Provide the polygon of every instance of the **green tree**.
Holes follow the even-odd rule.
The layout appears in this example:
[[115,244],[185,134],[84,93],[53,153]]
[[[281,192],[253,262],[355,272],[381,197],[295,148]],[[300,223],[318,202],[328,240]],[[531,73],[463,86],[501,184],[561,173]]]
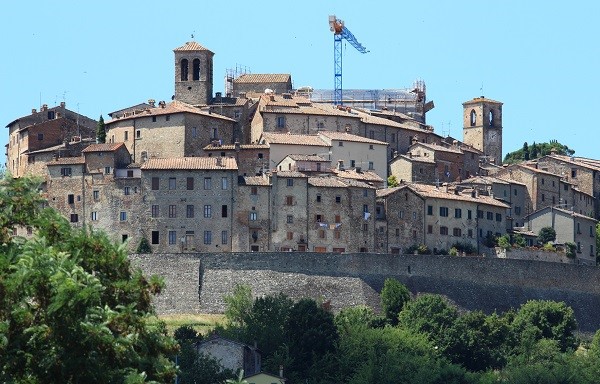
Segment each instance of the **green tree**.
[[531,159],[535,159],[538,158],[538,146],[534,141],[530,149],[530,157]]
[[105,125],[104,120],[102,114],[99,118],[97,125],[96,132],[96,139],[97,143],[105,143],[106,141],[106,136]]
[[145,254],[152,253],[152,249],[150,244],[146,237],[142,237],[140,241],[136,250],[137,254]]
[[399,183],[396,177],[397,176],[391,175],[387,178],[387,183],[389,188],[395,187],[399,186]]
[[559,302],[539,300],[531,300],[522,305],[516,314],[512,324],[512,328],[519,340],[521,350],[526,351],[532,347],[538,340],[545,339],[556,340],[561,351],[573,350],[578,345],[574,334],[577,328],[577,324],[573,310],[563,302]]
[[498,246],[506,250],[510,249],[511,248],[510,239],[508,233],[497,238]]
[[506,164],[518,163],[524,160],[528,160],[526,157],[526,152],[529,151],[529,160],[534,160],[540,157],[548,155],[553,151],[560,155],[572,156],[575,152],[567,146],[560,143],[556,140],[550,140],[550,142],[536,144],[535,142],[526,148],[525,145],[521,148],[513,152],[508,152],[503,161]]
[[371,328],[373,324],[377,322],[377,317],[371,308],[367,306],[361,305],[360,306],[348,307],[343,309],[335,316],[334,320],[339,334],[347,334],[352,331],[359,329],[366,329]]
[[539,243],[543,245],[553,241],[556,239],[556,231],[551,227],[544,227],[542,228],[541,228],[538,234],[538,238],[537,239]]
[[526,245],[526,241],[524,237],[520,234],[519,235],[518,233],[513,236],[513,244],[520,247],[525,247]]
[[[132,269],[123,245],[111,242],[106,235],[86,229],[73,230],[67,221],[51,208],[42,209],[42,199],[35,181],[26,178],[16,179],[7,178],[0,183],[0,313],[0,381],[36,383],[126,383],[138,383],[147,379],[162,382],[173,381],[176,370],[169,358],[175,355],[178,347],[174,339],[168,336],[163,322],[156,322],[151,303],[151,297],[162,289],[162,282],[156,278],[147,279],[140,271]],[[36,230],[32,239],[11,238],[9,234],[15,225],[30,226]]]
[[528,160],[530,159],[530,155],[529,148],[527,143],[526,141],[523,145],[522,151],[523,155],[523,160],[527,161]]
[[442,339],[443,333],[453,325],[458,316],[457,308],[449,303],[447,299],[440,295],[434,294],[423,294],[415,299],[406,303],[398,318],[400,327],[427,335],[434,343],[439,343]]
[[235,326],[242,327],[246,324],[248,318],[251,312],[253,302],[252,301],[252,295],[251,288],[246,285],[239,285],[239,284],[234,287],[232,294],[224,297],[226,305],[225,315],[231,324]]
[[406,286],[401,283],[397,280],[392,278],[387,278],[384,283],[380,296],[382,310],[388,322],[395,326],[398,322],[398,315],[404,306],[410,299],[410,293]]

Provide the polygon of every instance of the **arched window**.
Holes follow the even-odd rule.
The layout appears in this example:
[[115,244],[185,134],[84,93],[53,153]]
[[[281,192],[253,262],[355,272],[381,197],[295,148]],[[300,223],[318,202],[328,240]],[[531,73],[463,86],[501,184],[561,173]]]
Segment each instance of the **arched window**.
[[476,124],[476,114],[475,110],[472,110],[470,113],[470,124],[471,126],[475,126]]
[[181,62],[181,81],[187,81],[188,79],[188,60],[186,59],[182,59]]
[[195,80],[195,81],[200,79],[200,60],[198,59],[194,59],[193,62],[193,80]]
[[493,121],[494,115],[493,117],[493,112],[491,109],[489,112],[489,126],[492,127],[493,125]]

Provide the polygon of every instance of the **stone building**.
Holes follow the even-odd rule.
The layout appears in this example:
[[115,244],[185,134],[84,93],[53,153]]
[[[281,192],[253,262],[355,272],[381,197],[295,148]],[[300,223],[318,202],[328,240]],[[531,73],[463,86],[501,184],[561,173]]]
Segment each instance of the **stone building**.
[[221,337],[217,335],[213,335],[197,343],[195,347],[198,354],[210,357],[217,361],[221,368],[230,370],[236,372],[243,370],[245,375],[253,375],[261,372],[261,355],[257,347],[245,344],[232,340]]
[[302,155],[290,154],[283,159],[277,166],[278,171],[279,170],[306,172],[310,173],[314,172],[318,173],[323,172],[331,172],[331,161],[324,158],[324,157],[316,155]]
[[317,135],[305,135],[281,133],[264,132],[261,137],[259,142],[268,146],[269,150],[270,165],[270,169],[274,169],[284,158],[290,154],[328,156],[332,150],[331,146],[324,141]]
[[213,94],[213,59],[214,53],[194,41],[191,41],[178,48],[174,49],[175,63],[175,92],[174,99],[195,106],[208,104],[212,98]]
[[232,145],[230,144],[224,145],[217,143],[212,143],[204,147],[203,150],[207,156],[212,157],[212,156],[231,157],[235,158],[239,168],[238,169],[239,174],[243,176],[251,176],[258,175],[269,170],[270,156],[269,146],[265,144],[241,144],[236,142]]
[[526,217],[526,229],[537,234],[543,227],[552,227],[556,232],[556,243],[564,244],[568,242],[576,244],[576,258],[580,264],[596,265],[596,228],[597,220],[565,209],[552,207],[546,207],[532,213]]
[[264,94],[270,89],[271,93],[278,94],[291,93],[292,89],[292,80],[290,74],[243,74],[232,80],[232,96],[236,97],[241,94]]
[[231,231],[233,226],[235,197],[237,192],[237,164],[234,158],[220,157],[185,157],[181,158],[149,159],[141,167],[141,182],[143,206],[142,211],[143,218],[140,230],[143,236],[149,240],[154,252],[164,253],[189,252],[228,252],[232,251]]
[[399,155],[392,159],[389,164],[390,176],[395,176],[398,182],[399,181],[410,183],[433,183],[436,181],[438,172],[435,160],[432,158],[421,156],[413,156],[412,152],[409,151],[407,155]]
[[106,123],[107,141],[113,143],[124,142],[132,156],[132,162],[142,162],[150,158],[186,157],[195,156],[202,156],[204,147],[212,142],[217,142],[223,144],[234,144],[234,128],[235,120],[221,115],[204,111],[185,103],[178,101],[174,101],[169,103],[159,102],[159,105],[148,109],[129,112]]
[[496,164],[502,164],[502,103],[481,96],[463,103],[463,142],[477,149],[490,158]]
[[[97,121],[67,109],[65,103],[61,102],[59,106],[48,108],[47,104],[43,105],[39,111],[32,109],[32,114],[15,119],[7,125],[9,132],[6,148],[6,169],[14,177],[20,177],[32,172],[33,164],[42,159],[36,159],[35,155],[30,156],[30,152],[35,152],[67,143],[80,141],[86,138],[95,138]],[[73,155],[79,156],[80,152]]]
[[271,245],[272,227],[271,222],[272,210],[279,208],[272,203],[272,191],[270,178],[265,174],[258,176],[238,176],[238,186],[232,231],[233,236],[232,241],[233,250],[237,252],[263,252],[272,250]]

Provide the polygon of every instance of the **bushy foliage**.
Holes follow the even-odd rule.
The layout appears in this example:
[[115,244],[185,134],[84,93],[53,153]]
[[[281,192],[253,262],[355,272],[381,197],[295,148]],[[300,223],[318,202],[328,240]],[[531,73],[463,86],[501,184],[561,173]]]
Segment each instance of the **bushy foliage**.
[[575,243],[571,242],[566,242],[565,245],[565,253],[568,258],[575,258],[576,256],[576,252],[577,246]]
[[142,237],[140,241],[136,250],[137,254],[147,254],[152,253],[152,249],[150,244],[146,237]]
[[512,247],[511,246],[509,235],[506,234],[501,236],[497,238],[498,246],[499,247],[500,247],[506,250],[508,250]]
[[511,164],[520,162],[526,160],[533,160],[550,154],[553,150],[557,152],[557,154],[562,155],[570,156],[574,155],[575,151],[560,143],[556,140],[550,140],[550,142],[536,144],[535,142],[529,146],[526,141],[522,148],[515,151],[507,153],[503,162],[505,164]]
[[[0,184],[0,330],[0,381],[39,383],[66,383],[70,382],[107,383],[141,382],[147,379],[162,382],[172,381],[176,370],[169,358],[175,355],[178,347],[174,339],[168,336],[164,324],[153,319],[152,295],[161,291],[162,282],[156,278],[147,279],[140,271],[132,269],[122,244],[112,243],[105,234],[85,229],[74,230],[64,218],[44,205],[35,179],[4,179]],[[31,239],[11,238],[12,228],[17,225],[33,227],[36,234]]]
[[410,291],[401,283],[397,279],[389,278],[384,281],[384,285],[380,295],[381,304],[383,313],[389,323],[395,326],[398,322],[398,316],[404,306],[410,299]]
[[538,238],[537,239],[539,243],[543,245],[553,241],[556,239],[556,231],[551,227],[544,227],[542,228],[541,228],[538,234]]
[[391,175],[387,178],[387,184],[389,188],[391,188],[399,186],[399,183],[396,177],[397,176]]
[[426,245],[420,244],[413,244],[406,249],[405,253],[408,254],[415,254],[426,255],[431,254],[432,252]]
[[454,248],[458,250],[458,251],[462,253],[463,252],[468,255],[477,253],[477,250],[475,246],[468,242],[457,242],[452,245],[452,248]]
[[519,235],[518,233],[513,236],[513,245],[516,246],[521,247],[525,247],[527,243],[526,242],[525,238],[520,234]]
[[245,325],[250,315],[252,307],[252,297],[251,288],[246,285],[239,285],[238,283],[235,287],[231,295],[228,295],[223,298],[226,304],[226,308],[225,315],[231,324],[239,327]]

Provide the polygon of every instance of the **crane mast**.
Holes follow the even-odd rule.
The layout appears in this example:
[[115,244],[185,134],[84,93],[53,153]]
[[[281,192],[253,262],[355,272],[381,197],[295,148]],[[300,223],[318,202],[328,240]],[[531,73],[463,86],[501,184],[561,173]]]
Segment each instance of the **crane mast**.
[[334,15],[330,15],[329,18],[330,31],[334,33],[334,105],[343,105],[342,90],[342,40],[344,39],[350,43],[353,47],[363,54],[369,52],[363,45],[358,42],[356,38],[345,26],[343,21],[339,19]]

